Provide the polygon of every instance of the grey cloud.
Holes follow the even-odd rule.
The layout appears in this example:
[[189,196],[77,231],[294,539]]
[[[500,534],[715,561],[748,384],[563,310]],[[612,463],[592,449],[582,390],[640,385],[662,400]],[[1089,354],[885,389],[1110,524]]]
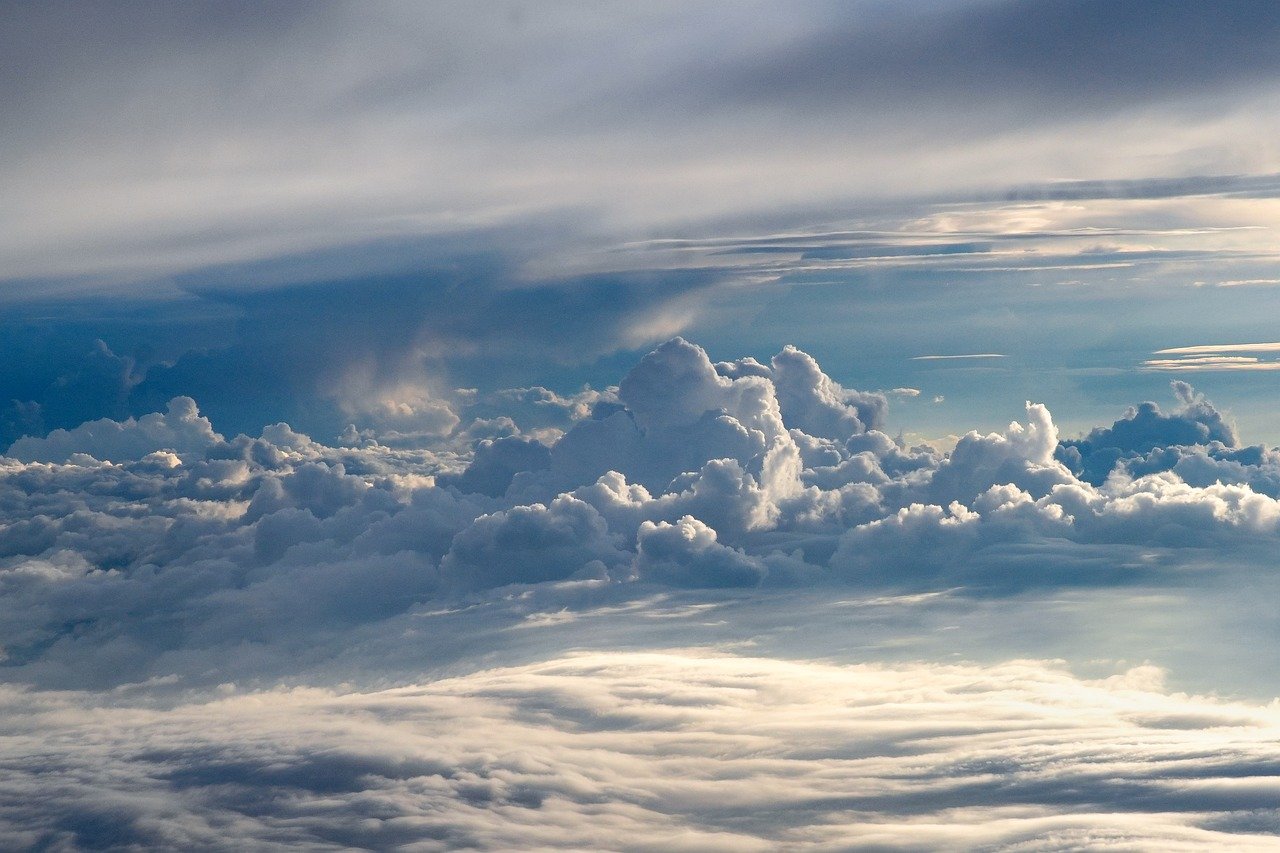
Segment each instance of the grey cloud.
[[551,450],[538,441],[518,436],[509,436],[490,440],[484,440],[477,444],[474,457],[464,472],[455,476],[443,475],[436,480],[442,485],[453,485],[463,492],[484,494],[493,497],[498,497],[506,493],[517,473],[543,470],[551,466]]
[[719,544],[714,530],[692,516],[684,516],[675,523],[642,521],[637,534],[637,571],[642,579],[676,586],[703,587],[757,586],[767,574],[767,569],[760,560],[751,558],[740,551]]
[[[1237,107],[1272,84],[1280,23],[1270,3],[1235,1],[1216,5],[1049,3],[826,4],[678,5],[584,11],[574,5],[480,9],[464,4],[386,4],[375,12],[347,3],[188,4],[179,10],[126,2],[106,13],[92,3],[21,7],[4,36],[0,102],[13,125],[4,177],[23,214],[3,230],[7,275],[38,292],[155,287],[158,276],[342,248],[343,264],[360,275],[383,271],[392,246],[543,218],[577,217],[570,227],[545,229],[536,261],[563,274],[599,248],[659,234],[702,232],[701,223],[753,217],[767,234],[804,205],[818,222],[848,208],[849,199],[918,197],[996,197],[1011,183],[1016,198],[1072,194],[1137,197],[1197,194],[1216,181],[1224,192],[1271,192],[1272,175],[1246,173],[1258,161],[1246,140],[1270,138],[1267,127],[1228,128]],[[1050,132],[1063,122],[1118,121],[1144,141],[1165,139],[1168,128],[1150,110],[1180,109],[1174,128],[1205,127],[1221,150],[1189,141],[1153,170],[1151,187],[1115,188],[1104,180],[1133,155],[1109,134]],[[1044,163],[1097,162],[1097,175],[1046,173]]]
[[557,498],[548,505],[534,504],[482,516],[455,537],[441,564],[443,576],[451,584],[463,590],[499,586],[512,583],[533,583],[564,579],[581,573],[598,574],[626,559],[605,520],[591,505],[566,495]]
[[1238,175],[1224,174],[1169,178],[1153,178],[1122,180],[1059,181],[1051,184],[1018,186],[1005,191],[1004,198],[1010,201],[1024,201],[1103,199],[1153,199],[1182,198],[1206,195],[1226,195],[1267,198],[1280,194],[1280,174]]
[[805,37],[764,56],[741,63],[734,74],[723,76],[716,94],[732,101],[794,103],[805,109],[829,108],[833,103],[884,109],[905,102],[939,107],[946,99],[962,96],[967,109],[979,105],[996,112],[1000,105],[983,97],[993,79],[1000,79],[999,99],[1013,105],[1052,103],[1058,110],[1095,112],[1116,110],[1146,101],[1204,93],[1235,84],[1266,84],[1275,70],[1275,48],[1280,42],[1280,18],[1269,4],[1243,0],[1210,7],[1186,6],[1175,8],[1156,2],[1091,3],[1078,0],[1057,0],[1029,7],[1014,2],[941,4],[931,7],[862,6],[842,9]]
[[[1057,458],[1073,467],[1075,472],[1090,482],[1100,484],[1120,461],[1136,460],[1153,451],[1173,447],[1217,444],[1228,449],[1237,445],[1238,440],[1234,426],[1222,414],[1185,382],[1174,381],[1171,386],[1181,405],[1171,414],[1163,414],[1156,403],[1146,402],[1130,409],[1110,427],[1097,427],[1081,439],[1063,441],[1056,452]],[[1154,470],[1140,464],[1139,469]]]
[[285,418],[318,436],[336,435],[349,423],[404,446],[425,444],[459,426],[458,410],[472,405],[480,416],[516,414],[526,427],[568,427],[571,418],[551,416],[549,405],[499,400],[457,399],[450,386],[480,380],[492,387],[506,376],[527,376],[530,359],[555,364],[578,364],[679,331],[720,280],[719,273],[693,271],[662,276],[631,274],[585,276],[537,281],[522,280],[513,260],[492,256],[454,259],[417,272],[244,291],[221,283],[191,281],[187,286],[205,302],[237,315],[236,327],[222,345],[189,352],[151,369],[130,393],[133,406],[186,394],[200,399],[215,421],[246,431],[269,419]]
[[[1059,431],[1043,405],[1001,432],[966,434],[950,453],[903,446],[864,421],[883,414],[883,398],[843,389],[796,349],[771,362],[711,362],[700,347],[675,339],[646,356],[612,393],[568,404],[540,392],[512,392],[516,407],[548,400],[573,424],[547,448],[507,424],[475,425],[475,445],[443,438],[437,450],[389,447],[368,436],[335,448],[279,423],[256,436],[218,437],[188,399],[133,422],[104,421],[16,446],[56,461],[0,460],[0,645],[7,687],[0,689],[0,844],[73,847],[522,846],[722,845],[732,848],[919,844],[923,824],[936,847],[1038,844],[1043,840],[1232,844],[1269,829],[1272,709],[1166,690],[1150,665],[1093,681],[1041,663],[919,663],[924,656],[991,654],[974,634],[1069,636],[1094,658],[1207,641],[1163,634],[1189,618],[1169,607],[1249,615],[1237,591],[1273,553],[1280,530],[1280,462],[1273,450],[1227,446],[1228,422],[1190,388],[1179,385],[1180,410],[1095,431],[1095,438],[1139,450],[1100,485],[1078,478],[1056,458]],[[1149,621],[1160,639],[1093,633],[1109,606]],[[681,441],[689,454],[668,471],[652,460]],[[814,656],[917,663],[806,664]],[[714,647],[690,656],[660,651],[699,643]],[[595,648],[594,656],[563,657],[567,648]]]

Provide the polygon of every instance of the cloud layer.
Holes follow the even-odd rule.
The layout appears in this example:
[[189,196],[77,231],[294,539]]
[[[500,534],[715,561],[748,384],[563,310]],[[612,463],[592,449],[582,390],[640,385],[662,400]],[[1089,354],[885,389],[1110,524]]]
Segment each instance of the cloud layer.
[[[1229,419],[1185,383],[1174,382],[1175,408],[1143,403],[1079,439],[1063,439],[1048,409],[1036,403],[1002,432],[964,434],[949,452],[903,445],[883,432],[887,395],[844,388],[795,347],[768,360],[711,361],[701,348],[676,337],[646,355],[613,387],[564,396],[536,387],[462,396],[450,403],[451,425],[430,439],[397,446],[398,425],[354,431],[331,447],[278,423],[253,436],[223,437],[186,397],[137,420],[101,420],[16,442],[0,462],[0,644],[5,672],[0,834],[9,846],[214,848],[332,846],[679,848],[1160,846],[1267,845],[1275,832],[1274,707],[1173,693],[1147,664],[1095,681],[1047,663],[892,662],[892,648],[927,648],[909,636],[907,613],[938,596],[976,610],[1039,613],[1070,590],[1140,590],[1156,599],[1218,572],[1224,590],[1265,563],[1280,538],[1280,455],[1241,443]],[[955,609],[915,629],[954,629]],[[809,588],[820,608],[787,597]],[[673,652],[700,637],[716,648]],[[854,664],[805,662],[837,653]]]
[[0,105],[16,128],[0,175],[18,202],[0,230],[6,277],[40,281],[41,290],[83,288],[86,277],[114,284],[220,264],[481,229],[570,213],[592,224],[557,236],[558,249],[579,249],[584,233],[646,235],[717,219],[783,216],[796,207],[844,210],[850,201],[998,191],[1022,184],[1021,198],[1196,195],[1212,184],[1217,192],[1274,193],[1271,111],[1280,23],[1270,3],[1232,0],[1207,11],[1147,2],[1108,6],[1065,0],[1027,11],[1018,3],[957,1],[944,3],[752,3],[749,13],[725,4],[585,11],[571,4],[549,10],[518,3],[483,11],[464,4],[390,4],[373,12],[350,3],[201,4],[168,11],[127,1],[108,13],[89,2],[18,9],[0,44],[14,65],[0,71]]
[[139,847],[225,850],[411,846],[418,849],[1002,849],[1272,849],[1277,828],[1275,740],[1280,730],[1276,708],[1167,692],[1158,669],[1143,665],[1096,681],[1077,678],[1050,663],[1018,661],[992,666],[922,664],[849,666],[708,654],[595,653],[374,692],[303,689],[243,692],[160,706],[132,703],[128,698],[2,691],[0,836],[7,846],[62,848]]
[[221,437],[188,398],[174,399],[166,412],[123,422],[103,420],[15,443],[0,463],[0,504],[5,532],[0,561],[0,644],[13,677],[49,685],[115,684],[177,674],[200,681],[231,680],[230,666],[278,674],[299,657],[317,663],[334,654],[346,631],[368,630],[442,601],[553,582],[695,589],[790,587],[826,583],[1008,594],[1031,588],[1177,580],[1171,567],[1212,551],[1242,561],[1275,547],[1280,531],[1280,457],[1263,447],[1242,447],[1225,417],[1184,383],[1174,383],[1181,406],[1168,414],[1148,402],[1079,440],[1062,440],[1047,408],[1028,403],[1026,420],[995,434],[967,433],[945,454],[929,446],[905,447],[879,431],[888,403],[884,395],[843,388],[801,351],[787,347],[767,364],[751,359],[713,364],[699,347],[675,338],[644,357],[615,388],[566,399],[539,389],[520,389],[469,402],[484,414],[505,403],[513,416],[464,417],[430,449],[390,446],[372,430],[350,434],[346,446],[326,446],[279,423],[256,437]]

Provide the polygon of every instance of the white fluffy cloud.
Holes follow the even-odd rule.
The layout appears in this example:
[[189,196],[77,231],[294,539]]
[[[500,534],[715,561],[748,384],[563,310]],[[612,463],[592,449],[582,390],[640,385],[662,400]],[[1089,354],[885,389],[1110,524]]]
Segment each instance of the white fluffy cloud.
[[[45,684],[107,683],[218,669],[230,649],[250,649],[277,663],[308,642],[318,657],[338,626],[375,626],[432,600],[565,580],[696,588],[837,582],[921,588],[938,584],[1006,591],[1045,584],[1088,585],[1151,577],[1138,552],[1239,554],[1273,547],[1280,532],[1280,456],[1261,448],[1241,448],[1220,412],[1179,383],[1180,408],[1169,416],[1146,404],[1081,442],[1061,442],[1048,409],[1028,403],[1026,420],[998,433],[965,435],[950,453],[901,446],[875,427],[883,420],[885,397],[843,389],[802,352],[788,347],[767,365],[750,359],[713,364],[699,347],[676,338],[643,358],[612,393],[584,392],[576,403],[525,389],[486,397],[573,410],[543,442],[493,411],[428,450],[391,448],[368,436],[330,448],[280,423],[256,437],[221,438],[188,398],[174,399],[166,412],[120,423],[105,420],[15,443],[0,463],[0,587],[0,643],[12,672]],[[1079,475],[1082,447],[1093,462],[1110,457],[1116,464],[1104,477]]]
[[123,422],[102,419],[86,423],[71,430],[57,429],[44,438],[24,437],[13,443],[5,455],[24,462],[67,462],[73,455],[82,454],[99,460],[124,462],[142,460],[149,452],[166,451],[191,455],[199,454],[222,439],[213,430],[208,419],[200,416],[195,401],[188,397],[177,397],[170,401],[166,413],[155,413]]

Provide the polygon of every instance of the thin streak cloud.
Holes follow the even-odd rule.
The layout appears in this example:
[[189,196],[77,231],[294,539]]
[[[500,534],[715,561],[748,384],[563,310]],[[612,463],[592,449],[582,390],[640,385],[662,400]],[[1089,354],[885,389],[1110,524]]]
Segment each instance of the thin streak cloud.
[[1280,352],[1280,342],[1262,342],[1258,343],[1207,345],[1198,345],[1163,349],[1155,351],[1155,355],[1192,355],[1222,353],[1249,352]]
[[914,361],[947,360],[982,359],[991,359],[1006,358],[1006,354],[994,353],[972,353],[970,354],[937,354],[914,356],[910,359]]

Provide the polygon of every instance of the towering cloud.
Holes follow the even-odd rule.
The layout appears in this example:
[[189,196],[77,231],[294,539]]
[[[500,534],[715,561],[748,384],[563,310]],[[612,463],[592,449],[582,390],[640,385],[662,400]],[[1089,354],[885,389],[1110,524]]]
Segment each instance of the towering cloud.
[[[1019,598],[1035,588],[1083,591],[1138,584],[1175,589],[1212,553],[1221,572],[1280,546],[1280,456],[1261,447],[1242,447],[1224,415],[1179,382],[1180,407],[1169,415],[1146,403],[1080,440],[1062,441],[1046,407],[1028,402],[1025,422],[962,436],[951,452],[906,447],[883,433],[885,397],[841,388],[806,354],[789,346],[770,361],[711,362],[702,349],[677,337],[642,358],[611,392],[584,391],[577,403],[529,388],[470,398],[477,415],[428,449],[391,447],[370,430],[330,447],[281,424],[226,440],[186,397],[138,420],[96,422],[15,443],[0,463],[0,638],[6,675],[36,692],[11,687],[10,703],[30,703],[12,726],[75,727],[90,752],[46,757],[67,780],[50,789],[23,737],[6,739],[9,781],[0,787],[0,835],[9,842],[197,844],[230,819],[244,838],[377,844],[430,838],[506,845],[500,828],[519,813],[528,832],[579,832],[589,802],[644,802],[661,812],[671,783],[664,768],[627,796],[617,787],[641,761],[626,747],[635,731],[687,731],[719,743],[741,713],[772,719],[774,700],[744,699],[723,678],[767,692],[798,673],[778,663],[724,665],[673,660],[533,663],[581,646],[681,644],[708,632],[730,643],[782,643],[796,624],[771,615],[771,600],[796,608],[796,595],[900,609],[938,594]],[[1163,775],[1168,755],[1153,743],[1131,769],[1148,781],[1127,793],[1090,775],[1098,751],[1149,726],[1179,732],[1265,711],[1166,696],[1155,686],[1079,682],[1052,671],[921,668],[906,674],[959,703],[945,715],[991,714],[992,731],[1008,732],[1001,678],[1049,719],[1057,689],[1073,691],[1081,714],[1130,702],[1127,721],[1080,735],[1091,745],[1055,777],[1035,750],[1006,757],[1013,772],[1042,780],[1020,799],[996,794],[963,765],[974,748],[1000,754],[975,732],[912,769],[933,793],[918,804],[886,782],[904,772],[891,757],[915,750],[887,740],[877,768],[849,765],[848,784],[881,780],[850,807],[897,821],[952,802],[981,814],[1033,804],[1039,817],[982,838],[1014,839],[1041,831],[1119,832],[1104,806],[1116,797],[1157,798],[1166,821],[1147,830],[1161,840],[1233,831],[1256,801],[1243,793],[1221,800],[1222,813],[1198,825]],[[801,838],[799,825],[740,822],[712,797],[694,810],[684,840],[772,844]],[[410,680],[423,669],[468,672],[507,660],[536,667],[391,693],[278,692],[274,683]],[[411,723],[458,753],[397,755],[350,732],[348,708],[380,708],[379,739]],[[355,831],[347,815],[360,802],[400,802],[410,789],[441,821],[430,833],[414,820]],[[119,712],[175,732],[176,741],[119,730],[99,697],[176,696],[184,689],[192,703]],[[874,682],[875,701],[897,709],[892,672],[817,670],[804,674],[847,690]],[[589,735],[630,771],[566,787]],[[458,732],[479,713],[488,745],[500,731],[512,739],[500,763],[480,765]],[[133,793],[109,821],[84,787],[106,773]],[[748,771],[698,748],[685,756],[707,781]],[[241,804],[269,792],[269,815],[293,828],[272,836]],[[604,712],[597,689],[632,697],[656,690],[652,705]],[[605,846],[658,818],[638,813],[589,839]],[[755,609],[734,635],[734,619],[698,619],[703,610],[749,601]],[[1063,824],[1057,810],[1068,788],[1094,816]],[[828,717],[843,699],[799,699],[802,713]],[[243,723],[224,739],[201,721],[225,712]],[[534,760],[526,750],[549,732],[565,749]],[[1223,740],[1232,766],[1253,767],[1249,747]],[[973,702],[948,690],[993,678]],[[595,735],[561,729],[576,718],[595,721]],[[334,819],[313,819],[312,799],[324,796]],[[249,708],[275,707],[288,723],[272,724]],[[102,689],[100,696],[43,693],[47,688]],[[850,743],[877,729],[869,717],[850,733]],[[803,643],[796,654],[824,656],[824,644]],[[813,789],[812,813],[836,792]],[[906,829],[886,829],[867,843],[897,839]],[[238,698],[232,681],[267,690]],[[55,805],[41,812],[22,805],[37,796]],[[553,429],[537,401],[557,406]],[[716,714],[687,716],[710,698]]]
[[1181,407],[1168,416],[1147,403],[1081,440],[1062,442],[1046,407],[1028,403],[1026,420],[998,433],[964,435],[949,454],[901,446],[880,431],[886,404],[882,396],[843,389],[801,351],[787,347],[767,365],[750,360],[714,365],[700,348],[677,337],[645,356],[621,381],[615,396],[597,395],[565,432],[524,434],[512,418],[494,439],[475,423],[441,440],[436,451],[392,449],[369,435],[348,447],[327,447],[282,425],[230,440],[218,436],[190,399],[176,398],[166,411],[125,422],[101,421],[14,443],[3,463],[3,585],[0,636],[12,672],[42,683],[140,679],[171,672],[216,672],[227,649],[248,643],[279,667],[292,643],[333,633],[335,624],[375,624],[439,600],[515,585],[573,582],[684,588],[748,587],[831,582],[916,587],[950,583],[995,590],[1046,584],[1088,585],[1149,576],[1149,569],[1122,570],[1096,558],[1107,547],[1128,565],[1137,549],[1211,547],[1241,552],[1275,542],[1280,524],[1280,464],[1267,449],[1238,447],[1233,428],[1211,405],[1178,382]]

